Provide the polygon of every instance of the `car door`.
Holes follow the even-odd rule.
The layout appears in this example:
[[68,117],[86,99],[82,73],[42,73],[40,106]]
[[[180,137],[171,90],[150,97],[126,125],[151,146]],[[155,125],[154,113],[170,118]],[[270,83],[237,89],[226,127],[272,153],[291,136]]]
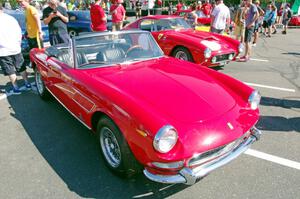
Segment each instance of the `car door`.
[[72,53],[69,51],[63,53],[57,58],[52,58],[48,60],[48,64],[49,68],[48,76],[50,80],[52,85],[51,92],[55,93],[55,96],[65,108],[69,111],[78,119],[85,124],[88,113],[89,115],[93,109],[95,105],[92,100],[88,96],[88,92],[85,86],[83,86],[78,78],[80,75],[80,70],[74,68],[74,64],[73,57]]

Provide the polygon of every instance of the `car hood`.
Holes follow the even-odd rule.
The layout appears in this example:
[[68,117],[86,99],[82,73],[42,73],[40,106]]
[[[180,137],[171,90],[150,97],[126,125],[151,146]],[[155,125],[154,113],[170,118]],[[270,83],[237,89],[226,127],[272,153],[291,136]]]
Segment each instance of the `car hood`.
[[209,48],[213,51],[216,51],[228,49],[232,49],[232,45],[226,40],[221,38],[224,36],[216,35],[215,35],[209,32],[199,31],[191,29],[184,29],[180,30],[171,32],[173,33],[172,36],[184,38],[185,40],[189,40],[196,43],[196,45],[202,45]]
[[223,86],[211,77],[200,70],[198,65],[191,64],[183,61],[171,58],[164,57],[162,58],[139,62],[119,65],[118,67],[110,67],[99,70],[87,70],[87,73],[95,80],[106,84],[121,93],[123,97],[134,99],[138,105],[142,105],[152,111],[154,111],[170,121],[175,120],[181,122],[186,122],[190,123],[202,121],[210,119],[220,115],[228,111],[235,106],[236,102],[234,98],[231,94],[231,90]]

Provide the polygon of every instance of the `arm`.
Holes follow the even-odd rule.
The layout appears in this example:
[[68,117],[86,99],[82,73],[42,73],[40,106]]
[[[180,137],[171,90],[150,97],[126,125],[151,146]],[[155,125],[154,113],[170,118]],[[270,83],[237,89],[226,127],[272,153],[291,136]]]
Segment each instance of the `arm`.
[[38,34],[41,39],[43,38],[43,34],[41,26],[41,23],[39,17],[37,13],[36,13],[33,15],[35,20],[37,24],[38,30]]
[[69,21],[69,20],[68,16],[64,16],[63,14],[58,11],[57,10],[56,16],[57,16],[61,18],[63,22],[68,23]]

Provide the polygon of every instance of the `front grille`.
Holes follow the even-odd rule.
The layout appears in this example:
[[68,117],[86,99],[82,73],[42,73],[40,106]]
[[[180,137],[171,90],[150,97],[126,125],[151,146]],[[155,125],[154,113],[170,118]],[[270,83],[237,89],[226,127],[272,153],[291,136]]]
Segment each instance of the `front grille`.
[[225,148],[226,144],[225,146],[222,146],[212,150],[202,153],[196,156],[191,159],[190,158],[189,165],[190,166],[191,166],[199,164],[198,162],[208,157],[210,157],[210,156],[219,152],[224,148]]
[[216,58],[216,62],[228,61],[229,59],[229,55],[231,54],[222,54],[224,55],[219,55],[215,56]]
[[188,161],[188,165],[189,167],[193,167],[199,165],[216,158],[228,153],[229,152],[236,148],[236,147],[240,145],[243,140],[243,137],[240,138],[228,144],[206,152],[195,155]]

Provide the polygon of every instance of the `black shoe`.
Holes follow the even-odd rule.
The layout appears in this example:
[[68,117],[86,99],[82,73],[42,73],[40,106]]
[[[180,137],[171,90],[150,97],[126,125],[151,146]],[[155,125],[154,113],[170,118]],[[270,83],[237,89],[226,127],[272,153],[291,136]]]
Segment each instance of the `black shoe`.
[[282,34],[287,34],[286,31],[282,31]]
[[277,32],[277,30],[276,30],[271,34],[276,34]]

